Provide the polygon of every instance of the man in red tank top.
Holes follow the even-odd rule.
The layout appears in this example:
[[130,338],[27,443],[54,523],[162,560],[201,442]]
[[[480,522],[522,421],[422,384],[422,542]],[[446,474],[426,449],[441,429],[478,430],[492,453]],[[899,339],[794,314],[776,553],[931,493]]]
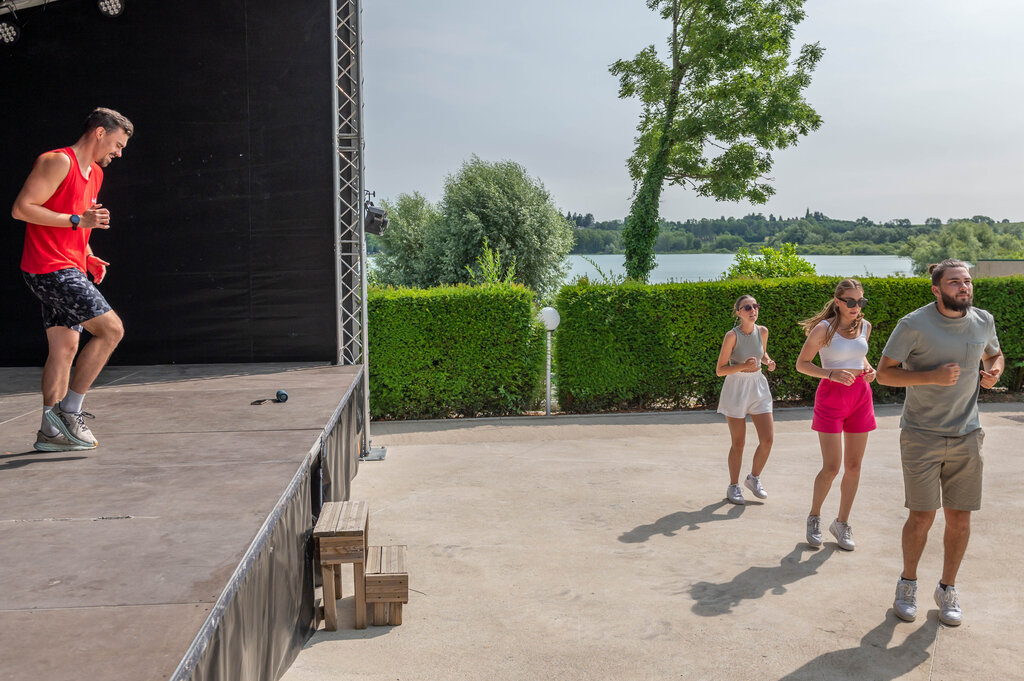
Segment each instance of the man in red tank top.
[[[40,155],[13,205],[12,216],[27,223],[21,268],[27,285],[41,301],[49,354],[42,373],[43,413],[34,448],[40,451],[86,450],[96,447],[98,443],[83,419],[93,417],[82,409],[83,398],[124,335],[122,322],[95,286],[104,279],[108,263],[94,255],[88,242],[92,229],[110,229],[110,212],[97,201],[105,167],[121,154],[134,130],[132,122],[114,110],[98,108],[87,117],[81,137],[74,145]],[[81,329],[87,329],[93,337],[78,353]]]

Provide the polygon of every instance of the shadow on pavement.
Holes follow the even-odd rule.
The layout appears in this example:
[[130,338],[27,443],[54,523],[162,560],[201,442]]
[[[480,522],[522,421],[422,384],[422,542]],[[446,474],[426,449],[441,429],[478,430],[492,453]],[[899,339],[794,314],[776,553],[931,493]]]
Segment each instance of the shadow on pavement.
[[[691,531],[700,529],[700,525],[709,522],[739,518],[746,507],[732,504],[723,500],[704,507],[698,511],[679,511],[663,517],[651,524],[639,526],[621,535],[619,541],[625,543],[639,543],[644,542],[656,535],[673,536],[684,527]],[[730,506],[729,510],[724,514],[718,514],[714,512],[724,506]]]
[[[937,616],[930,613],[926,622],[920,625],[901,623],[890,610],[884,621],[869,632],[862,638],[858,647],[839,650],[823,654],[783,677],[779,681],[817,681],[827,678],[831,681],[871,679],[875,681],[890,681],[904,676],[930,659],[929,649],[935,641],[939,627]],[[919,626],[899,646],[888,647],[897,626]]]
[[[688,589],[695,602],[691,610],[697,615],[710,617],[730,613],[733,607],[745,600],[760,598],[770,590],[775,595],[785,594],[786,590],[785,586],[815,574],[819,568],[837,549],[833,546],[826,546],[819,550],[813,550],[804,543],[798,543],[794,549],[781,560],[779,566],[769,567],[751,567],[736,575],[730,582],[719,584],[707,582],[697,582]],[[804,551],[814,551],[813,555],[805,561],[800,560]]]
[[0,459],[13,459],[16,457],[28,456],[29,458],[10,460],[0,464],[0,470],[12,470],[34,464],[49,463],[53,463],[78,460],[89,458],[83,455],[75,456],[67,456],[53,457],[50,452],[40,452],[33,450],[20,453],[8,453],[0,455]]

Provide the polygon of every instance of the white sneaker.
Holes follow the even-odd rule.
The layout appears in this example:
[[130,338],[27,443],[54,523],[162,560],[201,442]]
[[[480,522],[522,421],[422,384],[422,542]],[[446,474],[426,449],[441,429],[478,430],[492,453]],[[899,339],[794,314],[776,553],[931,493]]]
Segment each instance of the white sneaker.
[[739,505],[745,505],[745,501],[740,486],[737,484],[730,484],[727,490],[727,498],[729,502]]
[[806,528],[806,535],[807,543],[813,547],[820,547],[822,544],[821,525],[821,520],[820,516],[809,515],[807,519]]
[[852,535],[852,529],[848,523],[839,521],[835,519],[829,528],[830,533],[835,537],[840,548],[849,551],[853,551],[856,547]]
[[744,483],[747,488],[750,489],[757,498],[762,499],[767,498],[768,494],[761,485],[760,478],[749,473]]
[[917,580],[907,580],[900,577],[897,583],[895,599],[893,603],[894,613],[901,619],[905,621],[912,622],[916,619],[917,608],[916,603]]
[[86,412],[63,412],[59,402],[46,412],[46,419],[73,444],[85,446],[91,448],[96,447],[98,443],[85,422],[85,418],[93,419],[93,414]]
[[937,585],[934,594],[935,602],[940,607],[939,616],[939,620],[944,624],[951,627],[960,626],[962,619],[962,611],[958,599],[958,593],[955,586],[951,585],[942,590],[941,585]]

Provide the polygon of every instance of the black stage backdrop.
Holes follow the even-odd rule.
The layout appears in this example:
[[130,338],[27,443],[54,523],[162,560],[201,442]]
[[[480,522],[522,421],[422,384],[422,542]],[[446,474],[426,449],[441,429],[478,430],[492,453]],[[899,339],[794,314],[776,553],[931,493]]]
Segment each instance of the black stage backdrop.
[[75,142],[87,113],[99,105],[117,109],[131,119],[137,129],[124,154],[107,168],[99,201],[111,210],[111,229],[94,231],[90,242],[96,254],[112,263],[101,290],[125,322],[126,336],[111,362],[125,364],[291,361],[333,361],[336,351],[331,94],[333,22],[329,5],[319,0],[127,0],[124,16],[110,20],[99,14],[95,0],[62,0],[18,12],[24,26],[20,42],[0,49],[0,114],[3,124],[0,170],[0,366],[37,365],[45,360],[46,347],[39,306],[23,282],[19,267],[25,227],[10,217],[10,207],[39,153]]

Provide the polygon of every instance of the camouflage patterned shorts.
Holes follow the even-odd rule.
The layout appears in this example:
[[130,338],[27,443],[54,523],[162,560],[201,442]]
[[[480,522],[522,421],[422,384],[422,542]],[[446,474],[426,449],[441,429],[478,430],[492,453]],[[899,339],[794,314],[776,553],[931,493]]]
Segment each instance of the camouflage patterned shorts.
[[81,322],[89,320],[110,311],[111,307],[86,274],[75,268],[70,268],[43,274],[33,274],[22,272],[27,285],[42,303],[42,314],[45,328],[64,326],[82,332]]

